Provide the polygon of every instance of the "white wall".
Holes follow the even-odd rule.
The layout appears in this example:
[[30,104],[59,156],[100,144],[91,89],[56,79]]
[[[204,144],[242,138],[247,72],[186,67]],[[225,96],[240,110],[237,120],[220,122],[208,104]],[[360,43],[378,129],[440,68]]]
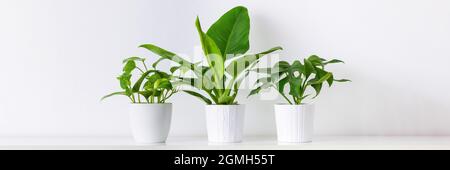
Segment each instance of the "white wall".
[[[236,5],[245,5],[250,9],[252,22],[251,43],[253,53],[279,44],[286,49],[281,54],[284,59],[291,60],[315,54],[328,58],[339,58],[346,61],[347,65],[340,65],[332,68],[339,76],[352,79],[354,83],[342,84],[326,90],[315,102],[317,106],[316,135],[450,135],[450,89],[449,68],[450,58],[450,2],[445,0],[252,0],[244,1],[164,0],[0,0],[0,90],[0,135],[129,135],[127,108],[127,99],[115,98],[102,103],[98,99],[105,94],[116,90],[118,86],[114,77],[120,73],[121,61],[125,57],[137,55],[152,57],[150,53],[135,47],[144,43],[154,43],[180,53],[193,54],[194,47],[199,45],[194,25],[195,16],[200,14],[204,27],[208,26],[223,13]],[[171,135],[205,135],[203,103],[182,93],[172,99],[175,104],[173,125]],[[272,106],[276,101],[260,101],[255,98],[245,99],[247,91],[243,91],[240,102],[248,105],[246,127],[246,134],[275,134]]]

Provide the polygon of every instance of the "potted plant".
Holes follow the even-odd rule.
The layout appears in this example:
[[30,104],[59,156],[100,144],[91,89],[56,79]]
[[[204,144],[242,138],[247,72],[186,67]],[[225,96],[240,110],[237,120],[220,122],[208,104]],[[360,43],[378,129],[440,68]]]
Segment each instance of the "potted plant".
[[[351,81],[346,79],[336,80],[331,72],[325,70],[325,66],[336,63],[344,63],[341,61],[336,59],[328,61],[315,55],[303,60],[303,63],[297,60],[290,64],[285,61],[278,62],[273,68],[256,69],[257,72],[266,75],[256,81],[257,88],[252,91],[249,96],[257,94],[263,89],[272,88],[276,89],[289,104],[279,104],[275,105],[275,113],[278,138],[278,142],[299,143],[312,142],[314,125],[314,104],[307,104],[302,101],[309,97],[316,98],[320,93],[324,84],[326,83],[331,87],[334,82],[346,82]],[[308,94],[308,89],[312,89],[315,91],[315,95]],[[285,89],[286,85],[289,85],[289,93],[286,93]]]
[[203,31],[198,16],[195,24],[198,32],[207,64],[189,62],[173,53],[152,44],[147,44],[140,46],[153,52],[161,57],[159,61],[166,60],[170,60],[178,64],[171,69],[172,73],[177,71],[185,72],[190,71],[195,76],[185,76],[185,74],[178,76],[179,83],[194,87],[197,91],[187,90],[183,91],[200,99],[206,103],[206,113],[208,137],[210,142],[229,143],[238,142],[242,141],[244,120],[244,115],[245,107],[236,101],[240,86],[244,79],[263,56],[282,49],[281,47],[276,47],[261,53],[248,55],[244,55],[249,49],[249,43],[250,21],[248,11],[245,7],[240,6],[232,9],[225,14],[217,21],[212,25],[206,33]]
[[[166,103],[169,98],[177,92],[175,88],[172,84],[173,76],[156,69],[156,65],[153,65],[153,69],[149,69],[145,63],[145,59],[137,57],[132,57],[123,61],[124,65],[123,72],[117,79],[119,80],[122,91],[110,94],[102,98],[102,100],[110,97],[119,95],[128,97],[131,102],[129,110],[132,133],[134,138],[137,143],[142,144],[162,143],[166,141],[170,127],[172,115],[172,104]],[[133,72],[138,72],[135,74],[140,76],[133,85],[132,81]],[[137,66],[139,62],[141,66]]]

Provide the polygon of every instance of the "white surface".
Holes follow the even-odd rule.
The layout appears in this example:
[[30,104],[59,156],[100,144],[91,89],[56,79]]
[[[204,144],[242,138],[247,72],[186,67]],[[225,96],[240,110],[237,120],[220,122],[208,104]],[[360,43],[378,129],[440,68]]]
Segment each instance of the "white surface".
[[[281,44],[285,49],[280,56],[287,60],[293,60],[313,54],[328,58],[340,58],[347,64],[330,67],[338,78],[351,78],[353,83],[339,84],[331,89],[325,88],[320,97],[316,100],[316,135],[450,135],[450,89],[449,68],[450,58],[450,1],[444,0],[240,0],[229,1],[207,0],[0,0],[0,73],[2,94],[0,100],[0,135],[27,135],[74,136],[97,135],[130,135],[127,110],[128,99],[119,97],[100,103],[99,98],[120,88],[115,77],[121,73],[121,61],[126,57],[135,55],[152,58],[152,54],[136,46],[145,43],[154,43],[176,52],[193,55],[195,47],[200,45],[194,25],[195,17],[199,15],[205,28],[229,9],[237,5],[246,5],[249,9],[252,23],[251,38],[251,52],[258,52]],[[204,105],[197,99],[183,94],[173,98],[171,102],[175,104],[173,125],[170,136],[206,135]],[[247,105],[245,135],[276,135],[273,104],[280,101],[259,101],[257,97],[245,99],[249,91],[241,91],[239,102]]]
[[314,117],[315,107],[313,104],[297,105],[289,105],[275,105],[275,112],[277,131],[277,137],[279,142],[307,143],[313,141],[314,129]]
[[241,142],[243,137],[244,126],[245,116],[245,105],[208,105],[210,106],[205,106],[207,123],[207,127],[208,141],[212,142],[223,143],[230,143]]
[[133,136],[136,142],[144,144],[165,142],[168,136],[170,129],[172,117],[172,104],[130,104],[130,122]]
[[407,149],[430,150],[450,150],[450,137],[357,137],[349,137],[337,136],[335,137],[316,137],[314,143],[298,144],[281,144],[277,143],[275,138],[271,137],[247,137],[243,143],[231,144],[209,144],[206,137],[185,137],[169,138],[166,144],[144,145],[136,145],[133,141],[131,137],[40,137],[4,137],[0,138],[0,150],[7,150],[27,149],[38,150],[80,150],[78,149],[87,150],[403,150]]

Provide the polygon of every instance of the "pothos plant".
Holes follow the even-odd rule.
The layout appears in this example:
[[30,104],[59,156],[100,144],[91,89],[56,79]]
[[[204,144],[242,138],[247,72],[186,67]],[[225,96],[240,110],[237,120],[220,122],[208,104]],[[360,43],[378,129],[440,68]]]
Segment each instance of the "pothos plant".
[[[126,96],[130,99],[132,103],[148,103],[152,104],[157,103],[165,103],[171,96],[177,92],[176,86],[175,88],[172,83],[173,78],[170,74],[157,70],[154,63],[153,68],[149,69],[146,64],[144,58],[134,57],[123,60],[124,65],[123,69],[123,73],[117,78],[119,80],[122,91],[113,93],[103,97],[102,100],[110,97],[119,95]],[[140,76],[133,85],[132,80],[133,72],[138,72],[135,74]],[[137,66],[139,62],[141,66]]]
[[[160,56],[160,58],[156,64],[164,60],[169,60],[178,64],[171,69],[172,73],[177,71],[182,72],[191,72],[194,76],[186,76],[186,74],[181,74],[176,78],[180,79],[177,83],[191,86],[197,89],[198,91],[184,90],[184,92],[199,98],[209,105],[215,104],[220,105],[230,105],[237,104],[236,98],[241,84],[244,79],[255,66],[263,56],[282,49],[281,47],[276,47],[257,54],[245,54],[249,49],[250,17],[249,19],[248,10],[244,7],[240,6],[230,10],[211,26],[205,34],[202,28],[198,16],[195,24],[198,32],[207,64],[199,63],[193,63],[186,60],[173,53],[152,44],[146,44],[141,46]],[[199,91],[204,91],[202,95]]]
[[[315,55],[303,60],[303,64],[301,61],[295,61],[291,64],[285,61],[278,62],[273,68],[261,68],[253,70],[266,75],[256,81],[257,88],[251,91],[250,96],[260,93],[261,90],[271,88],[276,89],[290,105],[296,104],[297,105],[303,104],[303,100],[309,97],[316,98],[320,93],[325,83],[326,83],[331,87],[334,82],[348,82],[351,80],[344,79],[336,80],[333,75],[334,74],[324,69],[327,65],[337,63],[344,63],[343,61],[335,59],[328,61]],[[306,93],[309,88],[315,89],[315,96]],[[289,93],[285,93],[285,86],[289,83]]]

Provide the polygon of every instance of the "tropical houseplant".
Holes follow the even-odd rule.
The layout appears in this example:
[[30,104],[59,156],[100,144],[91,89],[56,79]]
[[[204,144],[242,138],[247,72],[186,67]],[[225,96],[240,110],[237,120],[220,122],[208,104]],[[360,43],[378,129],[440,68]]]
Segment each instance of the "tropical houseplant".
[[198,16],[195,24],[199,35],[206,61],[206,64],[189,62],[189,61],[180,57],[174,53],[161,48],[152,44],[147,44],[140,46],[151,51],[160,56],[158,63],[163,60],[169,60],[179,64],[171,69],[173,73],[177,71],[190,72],[195,76],[178,76],[178,83],[194,87],[197,91],[188,90],[183,91],[202,100],[207,104],[206,109],[208,136],[210,142],[240,142],[242,138],[245,106],[239,105],[236,99],[242,82],[263,56],[282,49],[281,47],[276,47],[257,54],[245,54],[249,49],[250,20],[247,8],[240,6],[232,9],[225,14],[209,28],[209,30],[205,33],[202,28]]
[[[281,61],[275,64],[275,66],[271,68],[260,68],[253,70],[264,75],[262,78],[258,79],[256,83],[257,87],[251,92],[249,96],[257,94],[264,89],[272,88],[279,92],[282,97],[286,100],[288,104],[279,104],[275,106],[275,111],[278,136],[278,140],[281,142],[297,142],[295,143],[311,142],[313,136],[314,104],[305,104],[303,101],[309,97],[313,99],[319,95],[324,85],[327,84],[331,87],[334,82],[346,82],[351,81],[346,79],[337,80],[333,74],[325,69],[326,65],[337,63],[343,63],[343,61],[335,59],[328,61],[315,55],[303,60],[303,62],[296,60],[291,64],[285,61]],[[308,89],[314,90],[315,94],[308,94]],[[288,85],[289,93],[285,91],[287,85]]]
[[[130,119],[133,136],[137,143],[145,144],[165,142],[169,132],[172,114],[172,104],[165,102],[178,91],[172,83],[173,81],[173,76],[164,72],[157,70],[155,64],[152,68],[148,68],[144,58],[134,57],[123,60],[124,65],[122,74],[117,78],[123,91],[112,93],[102,98],[102,100],[114,96],[126,96],[131,101],[130,110]],[[137,80],[132,84],[132,81],[133,75],[139,75]]]

